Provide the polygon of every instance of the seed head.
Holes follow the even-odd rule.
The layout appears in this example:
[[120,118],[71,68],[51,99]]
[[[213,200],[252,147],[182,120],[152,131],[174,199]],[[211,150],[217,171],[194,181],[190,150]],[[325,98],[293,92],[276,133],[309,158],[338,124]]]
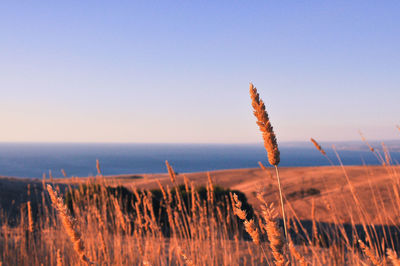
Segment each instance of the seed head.
[[254,110],[254,114],[257,119],[257,124],[262,134],[264,142],[264,146],[267,151],[268,155],[268,159],[270,164],[276,166],[280,163],[280,154],[277,143],[276,137],[269,119],[267,112],[266,113],[264,102],[260,98],[256,88],[250,82],[250,94],[252,101],[252,105]]
[[315,139],[312,138],[310,139],[311,141],[320,152],[324,155],[326,155],[326,153],[318,143]]

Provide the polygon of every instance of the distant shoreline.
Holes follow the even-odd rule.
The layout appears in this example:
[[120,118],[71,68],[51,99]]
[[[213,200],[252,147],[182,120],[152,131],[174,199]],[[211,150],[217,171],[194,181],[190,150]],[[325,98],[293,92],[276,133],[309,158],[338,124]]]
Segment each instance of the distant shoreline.
[[[177,173],[191,173],[229,169],[258,168],[258,160],[268,166],[267,155],[263,145],[226,145],[154,144],[150,145],[140,144],[120,144],[116,145],[94,144],[48,144],[44,145],[36,144],[0,144],[0,175],[18,177],[41,178],[44,173],[49,177],[50,173],[55,178],[63,177],[62,168],[68,176],[75,176],[84,177],[97,175],[96,160],[99,160],[102,173],[107,176],[118,175],[166,173],[165,160],[168,160]],[[330,162],[316,150],[311,142],[301,144],[280,146],[281,158],[280,167],[330,166]],[[357,146],[351,146],[352,150],[336,145],[337,151],[344,165],[379,165],[380,161],[362,143]],[[394,164],[400,161],[400,152],[397,152],[397,146],[387,144]],[[329,146],[323,147],[329,157],[335,164],[339,164],[335,153]],[[376,146],[371,144],[378,151],[384,156],[383,152]]]

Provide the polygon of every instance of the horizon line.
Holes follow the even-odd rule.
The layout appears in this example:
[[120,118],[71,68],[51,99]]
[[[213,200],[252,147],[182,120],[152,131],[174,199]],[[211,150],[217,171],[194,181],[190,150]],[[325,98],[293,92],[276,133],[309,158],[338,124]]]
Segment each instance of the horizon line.
[[[146,145],[150,144],[159,145],[218,145],[263,145],[263,141],[257,142],[130,142],[108,141],[0,141],[0,144],[142,144]],[[335,143],[345,143],[364,142],[360,139],[358,140],[342,140],[338,141],[330,140],[316,140],[320,143],[334,144]],[[311,143],[311,140],[299,140],[287,141],[289,140],[281,141],[278,140],[278,144],[284,144],[307,143]],[[372,139],[367,142],[394,142],[396,141],[400,142],[400,139],[388,139],[380,140]]]

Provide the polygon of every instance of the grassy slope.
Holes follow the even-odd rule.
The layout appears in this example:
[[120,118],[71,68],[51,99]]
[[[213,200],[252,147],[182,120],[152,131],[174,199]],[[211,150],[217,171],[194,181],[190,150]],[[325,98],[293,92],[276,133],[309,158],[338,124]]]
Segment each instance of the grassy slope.
[[[339,218],[339,222],[350,223],[352,218],[355,223],[360,223],[355,206],[351,204],[353,197],[351,193],[343,171],[340,167],[289,167],[280,169],[280,173],[284,192],[297,215],[301,219],[311,219],[312,200],[315,200],[315,220],[326,222],[334,222],[332,215],[332,208]],[[389,170],[399,171],[399,167],[390,168],[378,166],[350,166],[345,169],[354,187],[358,198],[368,214],[370,222],[376,224],[399,224],[397,213],[398,206],[393,206],[394,201],[389,198],[395,198],[389,187]],[[255,198],[255,192],[264,190],[267,202],[274,202],[277,207],[279,203],[274,172],[272,168],[265,171],[258,169],[237,169],[233,170],[227,170],[211,171],[210,174],[215,184],[244,192],[252,204],[257,208],[258,202]],[[16,179],[10,178],[0,178],[1,208],[18,210],[18,203],[26,201],[27,183],[31,183],[32,193],[40,193],[42,185],[39,180]],[[163,185],[171,184],[167,174],[145,175],[143,179],[129,178],[129,175],[110,177],[106,177],[107,182],[111,185],[121,184],[127,187],[148,188],[159,188],[155,180],[159,179]],[[197,185],[204,185],[207,181],[207,173],[190,173],[185,175]],[[320,191],[319,195],[300,195],[301,190],[308,191],[311,187]],[[55,183],[64,184],[76,184],[77,180],[65,179],[57,179]],[[293,215],[290,210],[290,205],[285,206],[289,217]],[[183,174],[179,174],[177,182],[183,182]],[[82,178],[77,182],[85,182],[86,178]],[[33,189],[36,183],[36,190]],[[12,205],[12,200],[16,201]]]

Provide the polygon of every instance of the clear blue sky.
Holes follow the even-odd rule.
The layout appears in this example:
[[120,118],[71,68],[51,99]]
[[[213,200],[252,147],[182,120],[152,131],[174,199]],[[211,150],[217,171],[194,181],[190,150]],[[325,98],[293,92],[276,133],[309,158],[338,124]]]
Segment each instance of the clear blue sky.
[[249,81],[256,85],[265,102],[279,141],[302,141],[313,137],[322,141],[359,140],[358,129],[362,130],[367,138],[379,140],[400,138],[400,134],[395,127],[400,121],[400,1],[1,1],[0,7],[0,141],[125,142],[216,142],[233,143],[258,142],[261,138],[252,113],[248,91]]

